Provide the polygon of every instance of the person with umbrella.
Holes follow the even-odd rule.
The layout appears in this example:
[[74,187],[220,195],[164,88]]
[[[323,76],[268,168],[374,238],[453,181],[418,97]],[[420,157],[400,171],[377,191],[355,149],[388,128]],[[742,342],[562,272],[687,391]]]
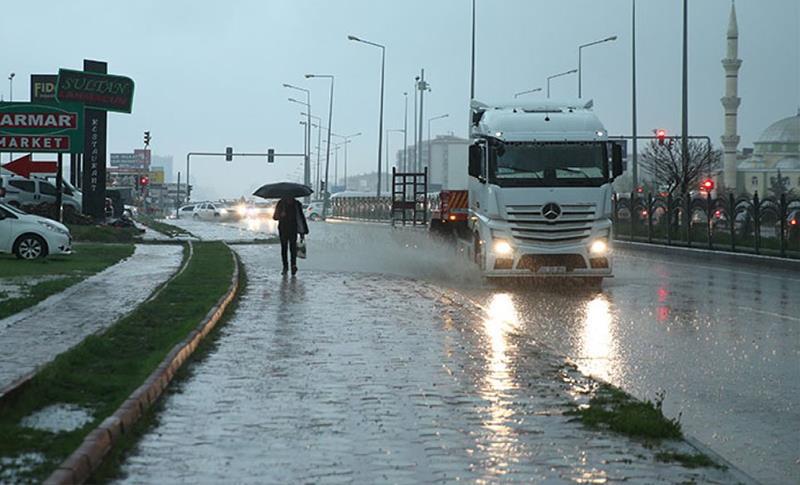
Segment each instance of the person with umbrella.
[[276,198],[280,199],[275,208],[272,218],[278,222],[278,229],[281,246],[281,254],[283,266],[282,275],[288,274],[289,268],[289,252],[291,256],[291,274],[295,275],[298,269],[296,261],[297,257],[297,242],[298,234],[303,241],[305,235],[309,232],[302,205],[295,197],[301,197],[309,195],[313,192],[310,188],[304,185],[291,183],[279,183],[262,186],[253,194],[263,198],[272,199]]

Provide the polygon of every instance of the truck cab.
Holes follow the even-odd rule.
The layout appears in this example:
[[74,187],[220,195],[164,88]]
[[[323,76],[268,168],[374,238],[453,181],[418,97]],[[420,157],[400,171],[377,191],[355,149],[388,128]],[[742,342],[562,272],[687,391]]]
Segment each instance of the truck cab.
[[611,245],[612,181],[622,173],[621,147],[609,141],[604,127],[592,110],[592,102],[586,100],[559,102],[548,101],[516,102],[504,104],[488,104],[472,101],[471,134],[473,142],[469,149],[469,227],[472,237],[470,252],[487,277],[581,277],[597,281],[612,275]]

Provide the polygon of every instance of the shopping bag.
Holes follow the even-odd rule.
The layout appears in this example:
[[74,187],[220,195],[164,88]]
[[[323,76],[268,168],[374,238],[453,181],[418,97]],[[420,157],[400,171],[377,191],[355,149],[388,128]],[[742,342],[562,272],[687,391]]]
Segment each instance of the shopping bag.
[[298,241],[297,246],[297,257],[303,259],[307,258],[307,250],[306,243],[304,239],[302,239]]

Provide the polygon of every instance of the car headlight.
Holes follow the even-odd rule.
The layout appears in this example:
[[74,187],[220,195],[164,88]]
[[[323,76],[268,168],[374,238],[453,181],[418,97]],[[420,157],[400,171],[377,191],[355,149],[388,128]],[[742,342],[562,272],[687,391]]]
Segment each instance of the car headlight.
[[601,256],[607,254],[608,250],[608,243],[603,239],[595,239],[591,244],[589,250],[592,255],[596,255]]
[[493,244],[493,250],[495,254],[502,256],[507,256],[513,253],[513,249],[511,245],[507,241],[503,240],[495,240]]
[[53,232],[54,232],[65,235],[69,235],[68,231],[51,223],[43,221],[38,221],[40,225]]
[[228,214],[228,210],[223,208],[224,209],[220,209],[220,214],[222,215],[226,215]]

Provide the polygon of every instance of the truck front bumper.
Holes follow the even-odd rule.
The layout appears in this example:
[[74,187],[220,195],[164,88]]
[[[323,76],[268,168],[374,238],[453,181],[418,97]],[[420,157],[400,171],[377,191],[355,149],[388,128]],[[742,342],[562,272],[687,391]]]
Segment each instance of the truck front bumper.
[[[485,261],[484,275],[488,277],[534,277],[551,278],[612,277],[612,263],[610,242],[606,239],[596,239],[572,245],[546,246],[520,244],[517,240],[507,241],[511,248],[510,252],[503,254],[497,254],[493,247],[488,248]],[[598,240],[602,241],[605,247],[605,251],[599,252],[592,251],[592,244]],[[493,245],[498,241],[494,240]]]

